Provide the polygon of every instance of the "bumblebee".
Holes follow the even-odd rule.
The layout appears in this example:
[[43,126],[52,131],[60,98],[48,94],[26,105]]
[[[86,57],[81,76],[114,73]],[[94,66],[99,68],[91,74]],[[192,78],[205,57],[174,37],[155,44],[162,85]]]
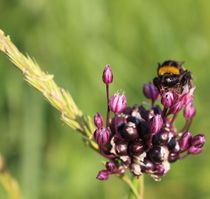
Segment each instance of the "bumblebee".
[[160,90],[158,91],[165,90],[174,90],[179,93],[181,93],[186,89],[190,89],[192,86],[192,79],[191,72],[183,68],[183,62],[180,62],[172,60],[166,60],[168,61],[164,61],[162,64],[158,64],[157,73],[157,77],[154,78],[153,82],[155,86]]

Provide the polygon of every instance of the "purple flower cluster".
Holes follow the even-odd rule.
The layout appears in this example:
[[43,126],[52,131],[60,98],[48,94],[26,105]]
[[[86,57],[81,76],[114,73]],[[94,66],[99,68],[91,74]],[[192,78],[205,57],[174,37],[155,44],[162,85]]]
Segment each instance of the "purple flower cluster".
[[[191,154],[193,155],[201,153],[205,142],[205,138],[203,134],[199,134],[194,137],[189,130],[192,120],[196,113],[196,110],[193,103],[193,95],[195,87],[191,85],[185,85],[185,88],[178,92],[176,89],[170,89],[166,87],[161,87],[161,89],[152,83],[146,84],[144,85],[143,90],[145,97],[151,100],[151,104],[146,108],[142,105],[128,106],[125,95],[117,93],[110,97],[109,96],[109,87],[113,80],[113,76],[112,71],[109,65],[106,65],[103,74],[103,81],[106,85],[107,97],[107,112],[106,125],[105,127],[103,117],[97,112],[94,117],[94,121],[96,128],[94,135],[95,140],[99,147],[100,153],[105,157],[109,159],[105,166],[105,169],[100,171],[96,177],[100,180],[107,180],[111,174],[116,174],[120,175],[124,174],[129,169],[135,176],[139,177],[144,173],[148,174],[156,180],[158,180],[170,170],[170,164],[178,160],[181,160]],[[179,132],[175,126],[177,115],[182,112],[185,122],[183,127]],[[110,117],[110,111],[113,112],[113,118]],[[160,100],[161,106],[155,104]]]

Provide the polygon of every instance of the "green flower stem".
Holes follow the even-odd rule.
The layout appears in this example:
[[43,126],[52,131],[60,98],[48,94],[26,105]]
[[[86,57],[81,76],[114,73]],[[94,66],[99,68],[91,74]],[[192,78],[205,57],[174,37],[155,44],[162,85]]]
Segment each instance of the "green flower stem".
[[127,182],[126,183],[128,184],[130,188],[129,199],[144,199],[144,180],[143,175],[139,178],[133,177],[131,181],[128,177],[128,181],[126,178]]
[[139,190],[140,198],[143,199],[144,199],[144,175],[142,175],[139,180],[140,180],[140,185]]
[[130,191],[129,195],[129,199],[140,199],[139,193],[138,192],[138,188],[136,186],[136,181],[135,183],[133,178],[132,182],[129,177],[125,175],[120,178],[129,186]]

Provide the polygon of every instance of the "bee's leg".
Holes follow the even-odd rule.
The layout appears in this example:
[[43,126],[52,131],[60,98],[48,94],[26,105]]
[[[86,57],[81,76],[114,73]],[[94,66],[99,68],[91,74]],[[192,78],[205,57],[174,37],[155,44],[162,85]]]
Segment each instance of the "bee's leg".
[[153,80],[153,84],[158,88],[160,87],[160,78],[159,77],[155,77]]
[[185,71],[180,77],[180,81],[182,85],[184,85],[188,83],[188,81],[189,83],[192,78],[191,73],[190,71]]

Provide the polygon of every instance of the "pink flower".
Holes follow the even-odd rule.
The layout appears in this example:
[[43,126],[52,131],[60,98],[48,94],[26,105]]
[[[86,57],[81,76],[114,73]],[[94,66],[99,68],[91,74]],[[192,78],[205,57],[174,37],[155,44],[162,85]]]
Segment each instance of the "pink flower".
[[161,115],[158,114],[154,116],[150,119],[149,124],[150,132],[153,134],[155,134],[159,132],[163,125],[163,120]]
[[175,97],[174,93],[169,91],[170,92],[163,93],[161,100],[161,104],[162,103],[164,107],[169,108],[174,104],[175,100],[176,97]]
[[111,84],[113,80],[113,74],[111,68],[109,64],[108,63],[105,67],[105,69],[104,69],[102,78],[104,83],[107,84]]
[[196,113],[196,109],[192,102],[190,103],[188,103],[185,108],[184,111],[184,116],[186,119],[190,119],[194,117]]
[[96,127],[99,128],[103,128],[104,126],[103,119],[101,115],[97,112],[94,116],[94,122]]
[[99,128],[101,129],[96,129],[96,131],[94,133],[94,137],[98,145],[101,146],[106,145],[108,143],[110,136],[111,133],[109,128]]
[[103,170],[99,171],[99,172],[96,178],[99,180],[103,181],[108,179],[109,177],[110,172],[107,170]]
[[109,100],[109,107],[111,111],[115,113],[119,113],[124,112],[122,111],[126,108],[127,104],[126,97],[122,94],[116,93],[118,94],[114,94]]
[[145,97],[154,101],[157,100],[158,96],[159,98],[159,92],[155,85],[152,83],[147,83],[149,84],[144,84],[143,89],[143,90]]

